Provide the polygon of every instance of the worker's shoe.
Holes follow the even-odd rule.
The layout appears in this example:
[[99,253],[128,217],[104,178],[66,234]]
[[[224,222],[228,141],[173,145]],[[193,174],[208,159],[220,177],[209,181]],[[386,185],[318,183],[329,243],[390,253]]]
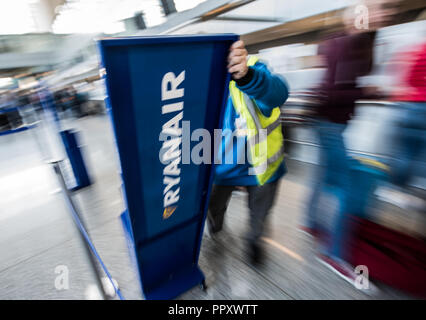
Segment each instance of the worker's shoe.
[[261,264],[263,262],[264,258],[264,253],[261,246],[256,242],[250,242],[249,245],[249,260],[252,265],[257,266]]
[[209,221],[207,221],[206,224],[205,229],[205,233],[207,237],[216,242],[218,241],[218,234],[220,233],[220,229],[219,231],[214,230],[214,229]]

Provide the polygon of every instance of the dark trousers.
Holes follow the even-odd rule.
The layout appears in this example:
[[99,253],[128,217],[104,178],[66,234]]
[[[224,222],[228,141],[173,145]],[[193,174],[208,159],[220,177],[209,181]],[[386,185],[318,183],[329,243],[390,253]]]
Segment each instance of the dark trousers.
[[[260,186],[246,186],[248,194],[248,205],[250,213],[250,226],[247,238],[250,243],[256,243],[263,234],[265,221],[268,214],[273,205],[279,184],[279,179],[277,181]],[[232,192],[237,187],[233,186],[214,185],[212,189],[209,206],[208,215],[208,220],[210,231],[213,233],[220,231],[222,229],[225,213],[227,209]]]

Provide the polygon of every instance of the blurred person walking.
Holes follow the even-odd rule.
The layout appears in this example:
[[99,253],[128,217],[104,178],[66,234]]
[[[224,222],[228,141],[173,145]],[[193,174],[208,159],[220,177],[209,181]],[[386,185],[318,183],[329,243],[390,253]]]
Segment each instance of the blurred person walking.
[[[354,283],[357,276],[352,268],[343,260],[344,240],[348,236],[347,223],[347,218],[355,190],[351,187],[351,159],[348,155],[344,140],[343,133],[354,112],[356,100],[365,97],[365,91],[357,85],[357,77],[366,76],[371,72],[373,64],[373,48],[376,36],[376,30],[380,27],[386,25],[393,10],[385,7],[389,1],[376,1],[372,0],[359,3],[368,6],[369,28],[365,30],[356,26],[355,19],[355,6],[348,8],[345,13],[344,20],[344,31],[321,43],[318,50],[319,55],[323,57],[326,64],[326,72],[318,91],[317,121],[314,127],[320,143],[320,164],[316,171],[317,180],[308,203],[306,224],[300,229],[322,240],[319,259],[325,265],[347,281]],[[319,202],[321,195],[331,189],[338,201],[338,207],[330,234],[328,235],[319,219],[320,213]]]
[[262,252],[259,240],[263,232],[265,220],[273,205],[281,177],[287,172],[284,161],[283,138],[280,120],[280,107],[286,100],[288,96],[288,88],[285,82],[279,77],[271,73],[264,63],[260,62],[257,57],[253,56],[247,59],[247,51],[242,41],[237,41],[231,46],[228,58],[228,70],[232,75],[232,80],[229,85],[230,93],[225,111],[223,125],[222,142],[217,155],[214,185],[211,194],[208,212],[208,229],[211,236],[216,237],[217,233],[222,230],[225,214],[233,191],[239,187],[244,187],[248,193],[248,205],[250,213],[250,225],[247,239],[250,255],[250,261],[254,264],[261,262]]
[[[422,42],[412,49],[397,55],[392,64],[394,68],[395,77],[400,79],[399,84],[391,96],[391,100],[397,102],[398,116],[396,125],[394,129],[393,146],[393,160],[390,165],[391,167],[391,181],[397,186],[406,190],[411,179],[416,176],[426,178],[426,162],[424,158],[426,149],[426,42]],[[405,195],[403,207],[408,208],[414,206],[425,212],[425,201],[410,195]],[[396,193],[392,193],[387,196],[394,197]]]
[[[426,42],[422,41],[409,49],[397,53],[389,63],[388,73],[396,80],[390,91],[390,100],[395,103],[395,114],[396,120],[392,129],[391,144],[392,152],[389,163],[391,169],[389,182],[381,186],[376,193],[380,200],[393,204],[403,209],[426,212],[426,204],[424,190],[420,188],[412,188],[413,178],[426,178],[426,163],[424,159],[426,154],[426,80]],[[423,32],[425,29],[426,23],[423,23]]]

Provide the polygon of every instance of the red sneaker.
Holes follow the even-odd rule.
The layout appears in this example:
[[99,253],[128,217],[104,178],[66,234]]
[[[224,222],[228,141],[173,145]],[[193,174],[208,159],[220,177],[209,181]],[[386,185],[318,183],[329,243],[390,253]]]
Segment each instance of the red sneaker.
[[301,232],[309,236],[314,238],[319,236],[319,233],[317,229],[304,226],[299,226],[298,229]]
[[354,285],[358,275],[357,275],[352,267],[348,264],[342,261],[337,260],[325,255],[321,254],[317,255],[317,260],[340,277],[350,283]]
[[370,296],[375,296],[381,291],[378,287],[367,278],[367,287],[363,288],[357,287],[356,281],[359,274],[357,274],[352,266],[345,262],[341,260],[337,260],[325,255],[320,254],[317,256],[317,260],[340,277],[350,283],[356,288],[360,290],[364,293]]

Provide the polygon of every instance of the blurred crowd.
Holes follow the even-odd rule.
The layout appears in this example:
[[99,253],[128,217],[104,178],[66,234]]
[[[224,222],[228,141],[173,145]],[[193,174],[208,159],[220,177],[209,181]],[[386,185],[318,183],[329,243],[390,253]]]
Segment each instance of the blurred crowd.
[[[39,118],[37,115],[44,109],[40,99],[39,92],[40,88],[36,87],[35,88],[23,90],[8,90],[0,95],[0,131],[5,131],[14,129],[18,129],[24,126],[29,125]],[[64,86],[66,87],[52,89],[52,93],[54,100],[54,106],[60,118],[81,118],[90,115],[98,114],[104,112],[104,108],[103,104],[90,102],[89,92],[85,90],[78,91],[74,86]]]
[[58,112],[63,115],[68,114],[77,118],[80,118],[89,114],[85,111],[85,104],[88,100],[88,94],[84,92],[78,92],[72,85],[61,90],[57,90],[54,94],[54,98],[56,106]]

